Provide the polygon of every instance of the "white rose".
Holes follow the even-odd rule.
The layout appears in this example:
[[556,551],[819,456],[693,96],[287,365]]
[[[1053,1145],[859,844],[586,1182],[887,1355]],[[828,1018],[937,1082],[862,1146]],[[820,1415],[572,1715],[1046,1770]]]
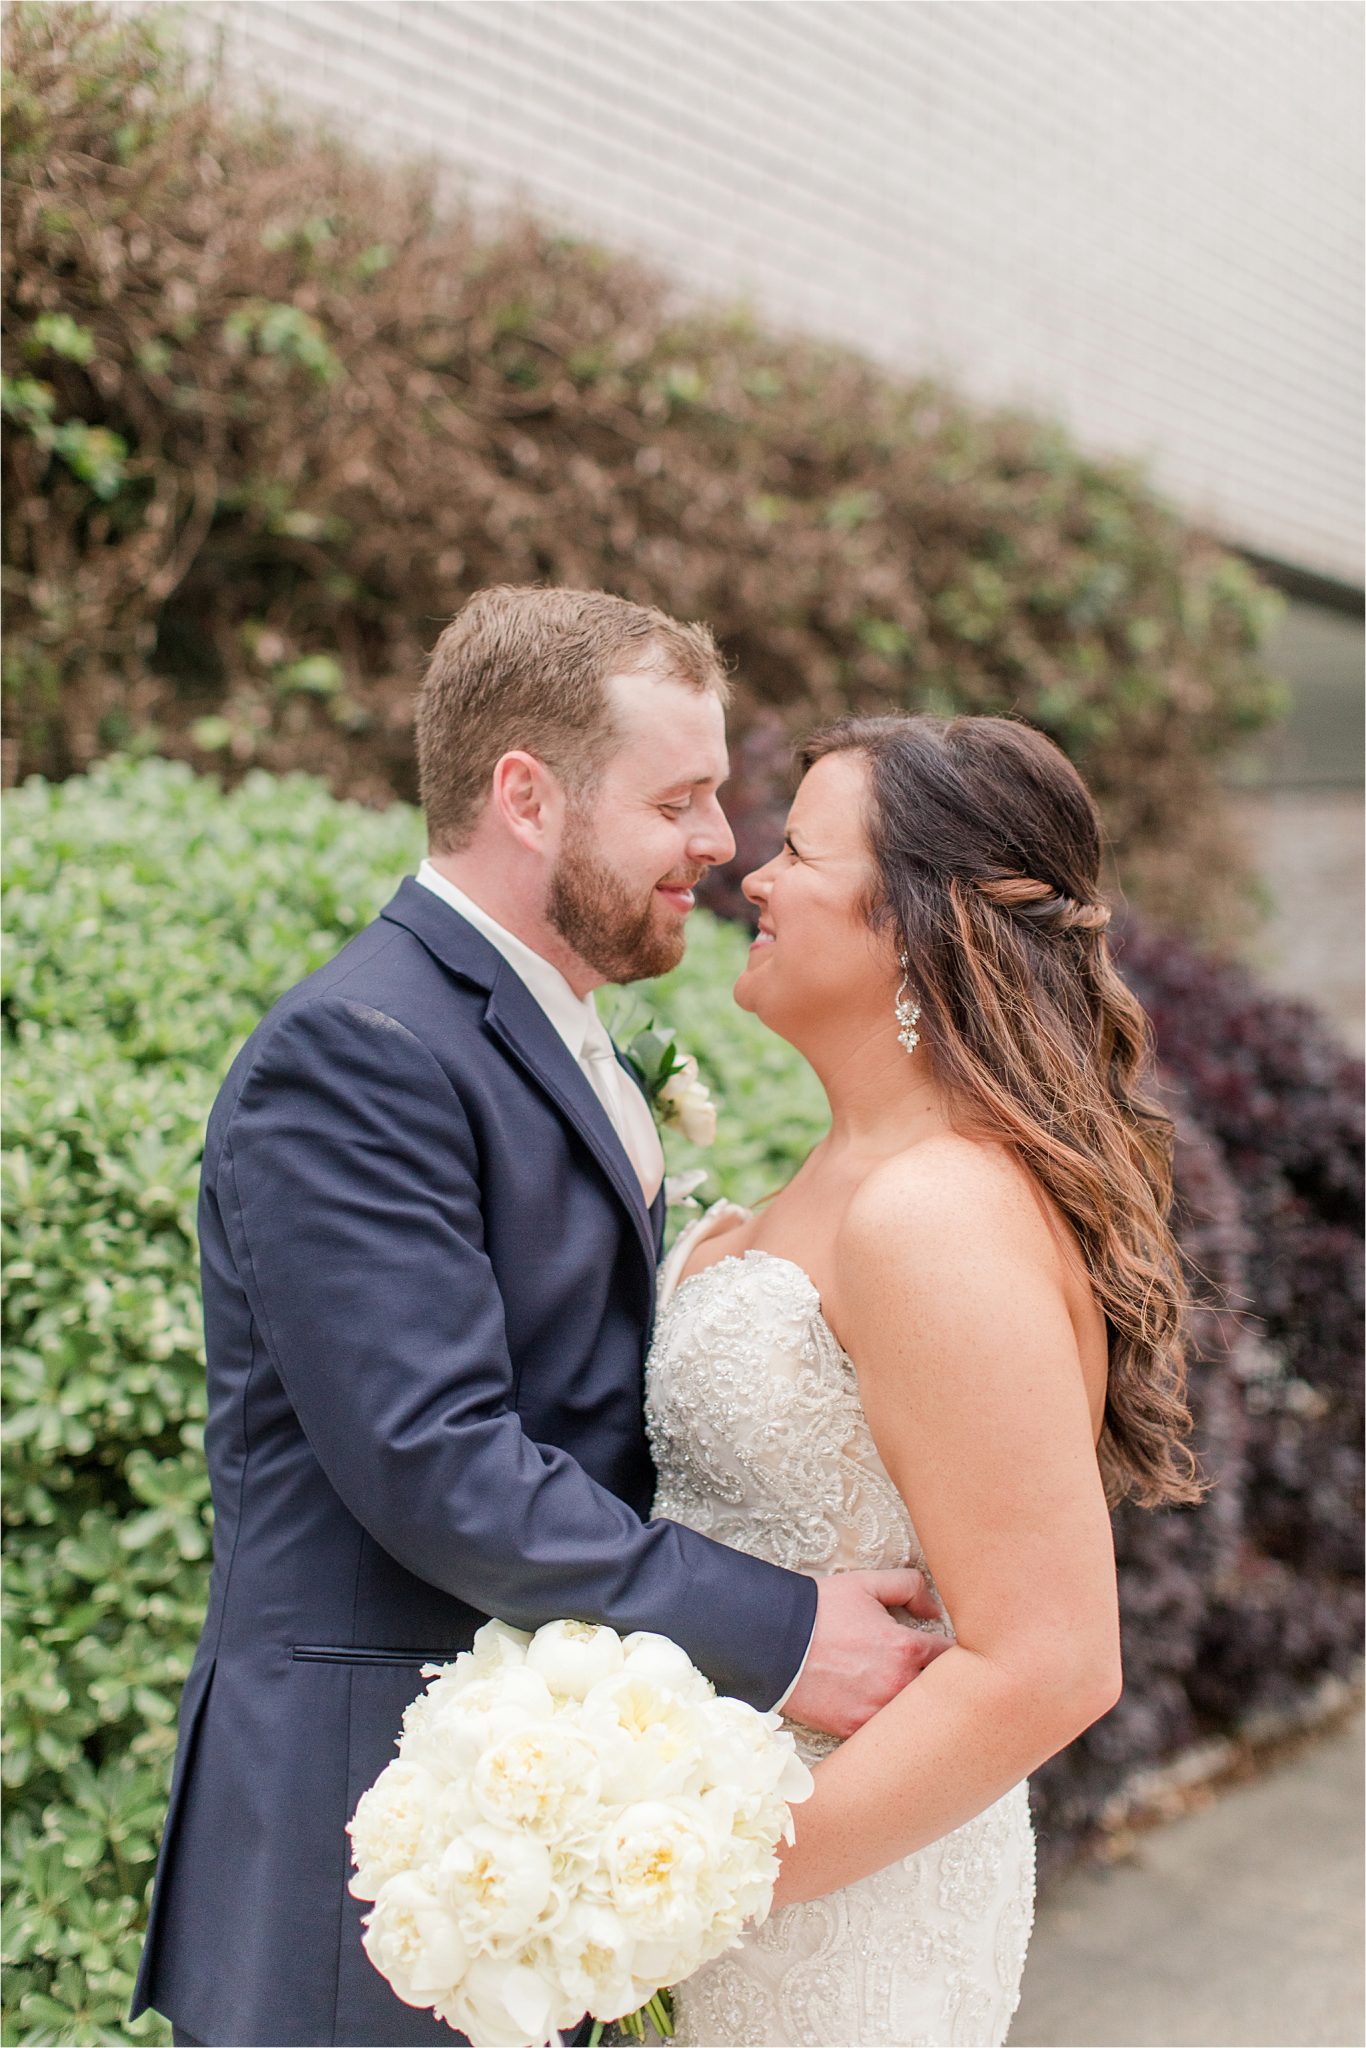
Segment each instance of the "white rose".
[[404,2003],[420,2007],[429,2006],[448,1996],[466,1969],[470,1953],[450,1913],[433,1891],[411,1872],[402,1872],[386,1880],[370,1913],[364,1916],[362,1941],[367,1956]]
[[709,1869],[719,1854],[702,1808],[697,1802],[644,1800],[625,1807],[608,1837],[606,1860],[612,1903],[633,1932],[685,1942],[698,1940],[707,1920],[705,1894]]
[[517,1729],[492,1744],[479,1759],[472,1772],[471,1789],[474,1802],[485,1819],[502,1827],[528,1830],[542,1839],[554,1840],[582,1829],[597,1814],[601,1792],[601,1772],[594,1750],[580,1734],[553,1721]]
[[522,1941],[551,1900],[553,1874],[550,1853],[544,1844],[531,1836],[477,1822],[448,1845],[436,1868],[435,1889],[450,1911],[460,1932],[472,1948]]
[[608,1905],[587,1899],[575,1903],[551,1938],[555,1974],[564,1991],[566,2002],[576,2008],[574,2016],[586,2012],[603,2021],[614,2020],[637,2009],[658,1987],[657,1982],[642,1984],[631,1969],[636,1940],[619,1915]]
[[700,1079],[697,1061],[691,1056],[685,1056],[681,1064],[658,1091],[658,1100],[663,1109],[666,1122],[677,1124],[690,1142],[707,1147],[715,1141],[717,1123],[716,1110],[708,1088]]
[[658,1091],[659,1101],[672,1107],[680,1102],[688,1087],[699,1082],[700,1071],[697,1060],[691,1055],[684,1055],[671,1075]]
[[540,1675],[555,1695],[581,1701],[594,1684],[620,1669],[624,1660],[621,1639],[613,1629],[572,1619],[555,1621],[541,1627],[531,1639],[526,1658],[527,1667]]
[[421,1862],[424,1842],[441,1786],[428,1770],[401,1758],[394,1758],[361,1797],[348,1827],[356,1873],[348,1887],[354,1897],[373,1901],[388,1878]]
[[552,1976],[539,1964],[542,1958],[534,1951],[528,1957],[475,1958],[456,1992],[436,2010],[438,2017],[482,2048],[527,2048],[547,2042],[558,2026],[569,2027],[579,2019],[582,2008],[564,2016],[562,2000]]
[[698,1081],[687,1090],[679,1110],[679,1122],[685,1138],[695,1145],[706,1147],[714,1144],[717,1133],[717,1110],[707,1087]]
[[554,1701],[543,1679],[525,1668],[511,1665],[454,1685],[438,1680],[405,1709],[398,1751],[404,1760],[420,1764],[441,1779],[455,1778],[471,1769],[488,1745],[516,1729],[554,1718]]

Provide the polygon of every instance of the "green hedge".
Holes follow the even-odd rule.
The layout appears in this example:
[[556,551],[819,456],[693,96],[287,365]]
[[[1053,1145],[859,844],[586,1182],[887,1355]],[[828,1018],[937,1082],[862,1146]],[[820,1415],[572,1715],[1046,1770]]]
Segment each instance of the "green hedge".
[[[5,1724],[3,1766],[7,1803],[6,2040],[86,2043],[122,2038],[174,1746],[174,1716],[207,1596],[208,1488],[202,1456],[203,1370],[194,1209],[204,1119],[233,1052],[279,993],[329,957],[380,908],[422,852],[421,818],[401,805],[380,812],[333,800],[315,780],[252,775],[231,796],[178,763],[114,761],[59,786],[32,782],[7,802],[5,1021],[4,1337],[7,1351]],[[670,1141],[672,1169],[713,1163],[727,1191],[744,1200],[775,1186],[820,1130],[820,1088],[788,1049],[728,1003],[746,938],[697,912],[691,949],[663,1004],[728,1100],[714,1155]],[[159,2022],[144,2020],[133,2037],[162,2038]]]

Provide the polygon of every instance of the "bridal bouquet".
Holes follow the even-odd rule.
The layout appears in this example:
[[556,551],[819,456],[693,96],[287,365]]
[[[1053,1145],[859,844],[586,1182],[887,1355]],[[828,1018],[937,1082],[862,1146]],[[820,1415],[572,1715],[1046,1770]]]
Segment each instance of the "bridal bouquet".
[[668,2032],[656,1993],[737,1942],[745,1923],[766,1917],[778,1869],[777,1846],[792,1837],[791,1806],[810,1796],[812,1779],[778,1717],[718,1694],[677,1645],[657,1634],[630,1635],[571,1620],[551,1622],[531,1636],[492,1620],[451,1665],[423,1667],[432,1683],[405,1711],[397,1755],[362,1796],[348,1828],[356,1871],[349,1890],[374,1905],[363,1921],[365,1953],[405,2003],[429,2009],[480,2048],[534,2048],[591,2013],[599,2022],[632,2017],[643,2007]]

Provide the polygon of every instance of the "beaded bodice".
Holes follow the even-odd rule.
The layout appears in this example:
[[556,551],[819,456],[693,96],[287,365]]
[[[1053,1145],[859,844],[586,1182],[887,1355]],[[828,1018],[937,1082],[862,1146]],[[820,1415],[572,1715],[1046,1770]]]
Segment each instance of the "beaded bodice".
[[680,1269],[699,1242],[748,1212],[721,1201],[683,1233],[661,1271],[660,1304],[647,1372],[646,1419],[659,1480],[654,1514],[687,1523],[720,1541],[794,1570],[823,1575],[838,1570],[924,1565],[909,1515],[879,1456],[861,1404],[855,1367],[826,1322],[816,1288],[802,1267],[757,1248],[720,1259],[679,1283]]

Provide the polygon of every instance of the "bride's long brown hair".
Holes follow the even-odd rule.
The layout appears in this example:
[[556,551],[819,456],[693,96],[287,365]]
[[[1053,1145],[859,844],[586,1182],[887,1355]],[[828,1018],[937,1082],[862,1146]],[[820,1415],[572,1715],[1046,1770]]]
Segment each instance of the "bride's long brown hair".
[[1109,1332],[1109,1376],[1100,1458],[1111,1502],[1130,1494],[1146,1506],[1197,1502],[1204,1491],[1187,1441],[1191,1420],[1185,1397],[1185,1296],[1180,1253],[1169,1227],[1173,1131],[1170,1119],[1142,1091],[1151,1066],[1151,1034],[1145,1014],[1112,965],[1104,930],[1111,914],[1099,895],[1102,832],[1092,800],[1075,768],[1048,739],[1022,722],[989,716],[895,715],[841,720],[810,736],[799,751],[803,773],[832,752],[858,752],[867,762],[870,796],[868,826],[878,881],[866,908],[871,924],[890,928],[907,956],[925,1050],[960,1129],[1008,1144],[1057,1206],[1077,1238]]

